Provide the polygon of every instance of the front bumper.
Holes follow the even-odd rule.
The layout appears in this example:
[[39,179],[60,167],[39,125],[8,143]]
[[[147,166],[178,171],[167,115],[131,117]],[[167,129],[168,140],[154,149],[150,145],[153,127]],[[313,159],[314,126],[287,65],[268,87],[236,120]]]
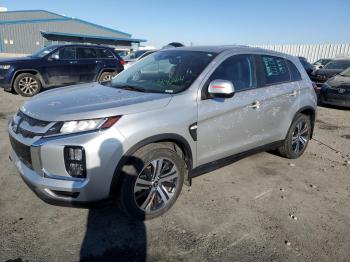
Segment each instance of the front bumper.
[[11,80],[12,82],[13,71],[12,69],[6,70],[4,70],[0,69],[0,88],[2,88],[7,91],[11,90],[12,89]]
[[[30,147],[31,163],[29,163],[16,153],[11,146],[10,158],[18,170],[25,183],[44,201],[52,204],[69,205],[84,205],[110,198],[111,185],[116,167],[123,154],[123,145],[126,141],[117,129],[113,127],[107,130],[45,139],[39,138],[28,139],[18,134],[14,133],[9,125],[9,135],[18,142]],[[84,147],[86,155],[86,163],[87,177],[82,179],[69,176],[65,168],[63,150],[65,145],[72,145]]]

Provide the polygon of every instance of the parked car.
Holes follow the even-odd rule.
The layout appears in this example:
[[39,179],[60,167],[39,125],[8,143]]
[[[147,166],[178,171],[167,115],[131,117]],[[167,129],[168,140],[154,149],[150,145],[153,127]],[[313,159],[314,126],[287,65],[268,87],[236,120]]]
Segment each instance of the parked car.
[[84,45],[53,45],[42,49],[27,57],[22,57],[0,60],[0,86],[8,91],[14,91],[23,96],[28,97],[35,95],[45,88],[69,85],[77,83],[100,81],[98,82],[108,81],[115,75],[122,71],[124,62],[115,52],[112,48],[102,46]]
[[252,153],[276,148],[283,157],[294,159],[303,154],[312,136],[315,119],[316,97],[310,80],[297,58],[268,50],[238,46],[220,46],[216,47],[187,47],[161,50],[150,55],[116,76],[109,87],[96,83],[84,84],[43,93],[25,102],[9,123],[9,135],[12,147],[10,157],[24,180],[38,196],[49,203],[73,205],[80,205],[111,198],[116,199],[127,213],[138,219],[150,219],[163,214],[174,204],[184,184],[190,185],[192,178]]
[[151,50],[144,53],[140,56],[134,61],[131,61],[125,64],[124,67],[125,70],[134,64],[138,61],[151,54],[159,50],[153,49],[155,50]]
[[328,104],[347,107],[350,107],[350,66],[349,68],[331,78],[326,82],[322,86],[320,90],[319,101],[320,104]]
[[123,60],[125,61],[125,64],[132,62],[134,62],[141,56],[145,53],[151,50],[138,50],[133,52],[132,52],[125,56],[124,56]]
[[324,67],[325,65],[331,61],[333,60],[331,59],[320,59],[313,63],[314,67],[315,65],[315,69],[319,69]]
[[304,57],[298,57],[300,61],[308,75],[309,75],[315,70],[315,66],[308,62],[306,58]]
[[322,84],[328,80],[328,79],[337,74],[340,73],[349,67],[350,67],[350,58],[337,58],[327,63],[323,68],[313,71],[310,76],[311,80],[315,82],[318,86],[322,86]]

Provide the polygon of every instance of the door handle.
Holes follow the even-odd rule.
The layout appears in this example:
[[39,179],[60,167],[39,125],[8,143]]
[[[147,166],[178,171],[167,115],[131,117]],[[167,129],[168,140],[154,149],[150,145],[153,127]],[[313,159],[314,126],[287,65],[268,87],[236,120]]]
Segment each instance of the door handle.
[[68,63],[73,64],[77,64],[77,61],[71,61]]
[[94,62],[99,63],[103,61],[97,60]]
[[250,105],[249,104],[248,108],[259,109],[261,104],[260,103],[259,101],[255,101]]
[[296,97],[298,94],[297,90],[294,90],[294,91],[288,94],[288,96],[291,96]]

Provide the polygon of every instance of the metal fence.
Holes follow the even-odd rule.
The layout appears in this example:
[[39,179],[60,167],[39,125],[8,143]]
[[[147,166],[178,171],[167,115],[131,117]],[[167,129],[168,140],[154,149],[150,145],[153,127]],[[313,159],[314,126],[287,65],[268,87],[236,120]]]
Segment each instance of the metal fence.
[[253,47],[257,47],[276,51],[296,56],[302,56],[308,59],[309,62],[314,62],[322,58],[331,58],[349,56],[350,58],[350,44],[314,44],[312,45],[252,45]]

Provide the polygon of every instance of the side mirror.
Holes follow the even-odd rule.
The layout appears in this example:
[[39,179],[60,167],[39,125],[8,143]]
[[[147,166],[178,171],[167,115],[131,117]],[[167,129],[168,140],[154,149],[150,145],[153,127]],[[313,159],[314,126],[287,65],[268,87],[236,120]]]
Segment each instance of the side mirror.
[[58,54],[54,54],[50,56],[48,60],[51,61],[55,60],[59,60],[60,59]]
[[234,94],[235,90],[232,82],[225,80],[215,80],[209,83],[208,92],[211,97],[215,97],[228,98],[232,97]]
[[320,69],[324,67],[322,66],[321,64],[318,68]]

